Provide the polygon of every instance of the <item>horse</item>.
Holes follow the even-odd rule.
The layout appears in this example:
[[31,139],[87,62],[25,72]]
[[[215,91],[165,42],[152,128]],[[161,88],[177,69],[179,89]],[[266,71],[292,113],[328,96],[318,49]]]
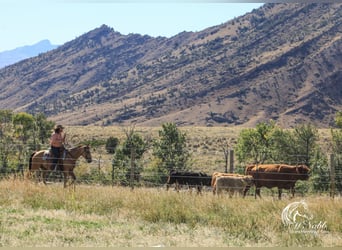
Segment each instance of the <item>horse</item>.
[[[76,177],[73,171],[75,167],[77,161],[80,156],[84,157],[88,163],[92,162],[92,158],[89,145],[85,146],[79,146],[69,149],[65,150],[65,156],[63,160],[63,164],[64,184],[64,188],[67,187],[68,176],[72,177],[72,181],[70,185],[75,183]],[[46,182],[47,176],[51,173],[53,169],[52,158],[44,159],[44,155],[46,150],[42,150],[40,151],[34,152],[31,156],[29,160],[29,173],[35,172],[37,178],[41,171],[42,173],[42,180],[44,184],[48,184]]]

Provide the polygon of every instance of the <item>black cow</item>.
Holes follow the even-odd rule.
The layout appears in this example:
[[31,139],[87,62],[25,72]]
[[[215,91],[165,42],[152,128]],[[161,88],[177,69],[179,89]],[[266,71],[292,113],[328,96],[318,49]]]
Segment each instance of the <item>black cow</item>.
[[171,185],[174,184],[176,185],[176,190],[179,191],[179,186],[182,185],[187,185],[190,187],[196,187],[199,194],[201,191],[203,186],[211,186],[211,177],[204,173],[200,172],[193,172],[183,171],[171,170],[166,184],[167,190],[168,190]]

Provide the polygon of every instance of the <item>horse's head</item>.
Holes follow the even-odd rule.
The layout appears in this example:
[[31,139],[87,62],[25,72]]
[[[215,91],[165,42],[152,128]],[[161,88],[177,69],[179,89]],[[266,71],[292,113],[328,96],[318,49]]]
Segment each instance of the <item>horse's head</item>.
[[92,162],[92,158],[91,154],[90,147],[89,145],[83,147],[84,151],[83,149],[83,154],[82,154],[85,159],[86,159],[88,163],[91,163]]

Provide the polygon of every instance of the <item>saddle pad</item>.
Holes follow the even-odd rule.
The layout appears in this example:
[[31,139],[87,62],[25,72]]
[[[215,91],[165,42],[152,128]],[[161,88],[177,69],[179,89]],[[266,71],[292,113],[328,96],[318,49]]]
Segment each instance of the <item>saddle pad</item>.
[[49,150],[45,150],[42,158],[44,159],[42,160],[47,160],[50,156],[50,151]]

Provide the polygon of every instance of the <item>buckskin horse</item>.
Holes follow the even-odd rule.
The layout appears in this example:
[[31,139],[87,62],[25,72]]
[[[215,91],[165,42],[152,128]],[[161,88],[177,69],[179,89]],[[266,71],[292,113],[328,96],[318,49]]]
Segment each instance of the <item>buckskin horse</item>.
[[[77,161],[80,156],[84,157],[88,163],[92,162],[92,158],[89,145],[85,146],[79,146],[69,149],[65,151],[65,156],[63,160],[63,167],[64,183],[64,187],[67,187],[68,178],[71,177],[72,181],[70,185],[75,183],[76,177],[73,171],[75,167]],[[46,180],[48,176],[53,170],[52,158],[45,159],[44,155],[46,150],[42,150],[36,152],[31,155],[29,162],[29,174],[36,173],[36,179],[41,172],[42,174],[42,179],[44,184],[47,184]]]

